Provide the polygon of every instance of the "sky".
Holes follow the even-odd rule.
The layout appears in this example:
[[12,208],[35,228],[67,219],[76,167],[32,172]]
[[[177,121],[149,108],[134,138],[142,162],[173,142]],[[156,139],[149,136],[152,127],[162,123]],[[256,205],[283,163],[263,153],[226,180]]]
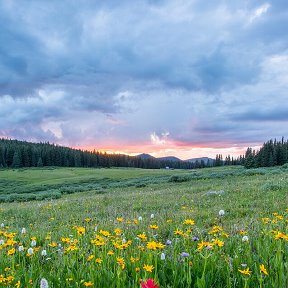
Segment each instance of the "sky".
[[37,142],[48,142],[71,147],[129,154],[149,153],[154,156],[176,156],[182,159],[205,156],[215,158],[216,154],[242,155],[248,147],[260,147],[266,140],[288,136],[288,0],[261,1],[255,0],[138,0],[46,0],[5,0],[0,3],[0,137]]

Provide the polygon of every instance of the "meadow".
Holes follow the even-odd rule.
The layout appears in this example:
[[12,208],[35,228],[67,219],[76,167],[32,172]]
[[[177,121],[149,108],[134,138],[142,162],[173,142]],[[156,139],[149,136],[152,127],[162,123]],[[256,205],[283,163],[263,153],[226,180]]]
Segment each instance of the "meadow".
[[0,170],[0,287],[149,287],[199,287],[288,287],[288,173],[287,164],[281,167],[248,169],[239,166],[210,168],[194,170],[172,170],[59,168]]

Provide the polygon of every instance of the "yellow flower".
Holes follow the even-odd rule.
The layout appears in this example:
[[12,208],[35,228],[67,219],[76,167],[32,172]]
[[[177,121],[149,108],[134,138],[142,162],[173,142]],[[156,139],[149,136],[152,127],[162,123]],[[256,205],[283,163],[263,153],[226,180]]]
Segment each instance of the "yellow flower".
[[92,219],[90,218],[85,218],[85,222],[89,223],[89,221],[90,223]]
[[122,229],[118,228],[117,227],[114,231],[114,232],[116,236],[120,236],[122,233]]
[[124,218],[123,220],[123,217],[118,217],[115,219],[119,222],[123,222]]
[[69,243],[70,242],[70,238],[68,238],[62,237],[61,240],[63,243]]
[[135,259],[132,255],[130,258],[130,260],[133,264],[134,263],[138,261],[140,259],[136,257]]
[[90,262],[94,257],[94,255],[90,255],[87,257],[87,261]]
[[183,224],[190,225],[194,225],[195,223],[196,222],[192,219],[188,219],[184,220]]
[[263,263],[262,265],[261,263],[260,268],[260,273],[262,273],[266,275],[269,275]]
[[120,257],[117,257],[116,260],[117,264],[121,266],[122,269],[126,268],[125,267],[125,262],[124,258]]
[[213,234],[217,233],[221,231],[223,231],[223,229],[219,226],[214,226],[213,225],[212,230],[209,231],[208,234]]
[[253,271],[249,270],[249,268],[247,268],[242,270],[240,269],[237,270],[243,275],[245,275],[250,276],[252,272]]
[[99,233],[104,236],[107,237],[109,237],[111,235],[108,231],[102,230],[100,230]]
[[154,241],[151,241],[147,243],[146,247],[151,250],[162,249],[166,246],[165,245],[159,242],[160,243],[158,243]]
[[49,243],[48,246],[51,247],[57,247],[57,243],[55,242],[51,242],[53,243]]
[[140,241],[144,241],[142,242],[147,241],[147,237],[145,233],[141,233],[143,234],[139,234],[136,236],[140,239],[142,240]]
[[202,241],[199,243],[198,244],[197,250],[200,251],[205,247],[212,247],[214,243],[203,241]]
[[177,228],[174,232],[175,235],[179,235],[183,236],[184,234],[185,233],[181,230],[180,230]]
[[80,236],[84,235],[86,230],[85,227],[77,226],[75,228],[79,236],[80,234]]
[[143,269],[148,272],[153,272],[151,271],[155,268],[154,267],[153,265],[144,264]]
[[96,258],[95,261],[97,264],[101,264],[103,260],[100,258]]
[[219,247],[225,246],[224,245],[224,241],[218,240],[220,239],[215,239],[213,242],[213,244]]
[[82,284],[86,287],[90,287],[93,286],[94,283],[90,281],[86,282],[85,282]]
[[140,270],[139,266],[138,268],[137,266],[135,269],[136,272],[139,272]]
[[21,283],[19,279],[15,285],[16,288],[19,288],[21,285]]
[[154,224],[152,225],[150,225],[149,228],[154,229],[158,229],[159,228],[158,225]]
[[13,248],[7,251],[7,255],[11,255],[15,254],[16,251],[15,248]]
[[114,252],[111,250],[110,249],[107,253],[108,256],[110,256],[114,255]]

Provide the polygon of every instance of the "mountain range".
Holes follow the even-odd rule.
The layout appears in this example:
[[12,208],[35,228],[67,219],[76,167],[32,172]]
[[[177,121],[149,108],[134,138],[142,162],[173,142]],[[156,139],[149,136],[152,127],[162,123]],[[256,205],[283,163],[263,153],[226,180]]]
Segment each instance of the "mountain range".
[[138,155],[135,157],[139,157],[142,159],[154,159],[166,161],[172,161],[189,162],[194,163],[198,161],[199,162],[204,161],[205,164],[207,164],[207,162],[213,162],[216,160],[208,157],[203,157],[193,158],[185,160],[182,160],[174,156],[158,157],[153,157],[152,155],[144,153],[143,153]]

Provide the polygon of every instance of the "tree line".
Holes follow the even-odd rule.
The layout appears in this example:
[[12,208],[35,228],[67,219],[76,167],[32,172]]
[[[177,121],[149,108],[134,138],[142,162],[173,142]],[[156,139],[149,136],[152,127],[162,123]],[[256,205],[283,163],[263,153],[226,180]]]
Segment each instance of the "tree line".
[[282,137],[281,141],[277,141],[276,139],[272,140],[272,139],[264,143],[262,147],[257,151],[254,150],[250,147],[248,147],[245,154],[245,158],[244,165],[246,168],[269,167],[283,165],[288,163],[288,140],[284,141],[284,137]]
[[168,160],[158,159],[153,157],[149,158],[143,158],[135,156],[131,156],[120,154],[108,154],[104,152],[83,150],[60,146],[58,145],[48,143],[33,143],[25,141],[6,139],[1,138],[0,141],[0,168],[12,168],[35,167],[51,166],[66,167],[129,167],[151,169],[169,168],[176,169],[190,169],[229,165],[244,165],[244,156],[234,158],[227,155],[224,160],[221,154],[217,154],[215,160],[205,162],[202,160],[193,162]]

